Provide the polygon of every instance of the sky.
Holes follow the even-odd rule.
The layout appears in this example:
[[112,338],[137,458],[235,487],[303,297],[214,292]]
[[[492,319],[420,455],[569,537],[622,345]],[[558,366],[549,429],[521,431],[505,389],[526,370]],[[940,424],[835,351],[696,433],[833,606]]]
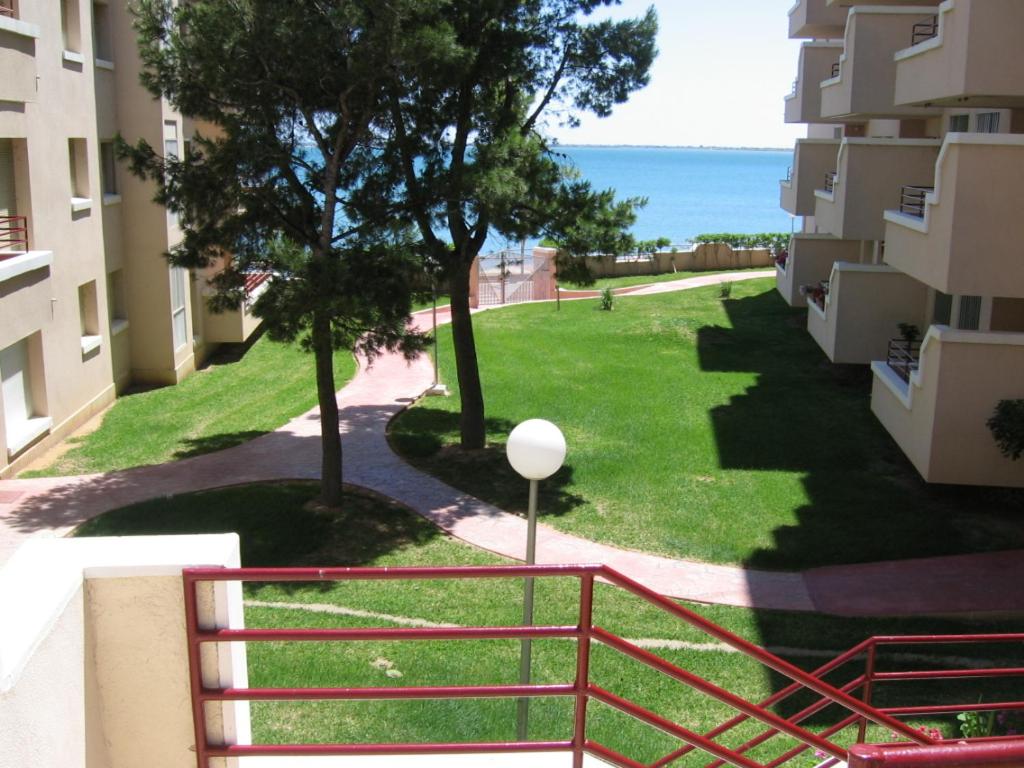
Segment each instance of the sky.
[[616,144],[686,146],[768,147],[791,148],[798,137],[805,135],[806,127],[783,123],[784,97],[789,93],[796,75],[800,41],[788,40],[788,12],[794,0],[623,0],[620,6],[599,15],[626,18],[640,15],[653,4],[659,14],[658,56],[652,68],[650,84],[605,119],[585,115],[580,128],[548,127],[561,144]]

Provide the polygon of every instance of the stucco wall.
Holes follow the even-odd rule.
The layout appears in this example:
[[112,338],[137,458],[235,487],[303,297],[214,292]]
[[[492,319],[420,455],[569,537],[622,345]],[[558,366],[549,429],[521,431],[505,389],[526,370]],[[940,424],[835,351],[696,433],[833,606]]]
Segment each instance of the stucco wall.
[[[238,566],[238,536],[227,535],[29,541],[0,569],[0,610],[6,619],[0,645],[0,765],[39,768],[195,768],[194,735],[185,632],[181,568],[190,565]],[[243,626],[241,591],[238,585],[201,585],[200,616],[204,626]],[[247,685],[244,647],[209,647],[203,677],[209,686]],[[236,744],[249,742],[248,707],[243,704],[208,707],[208,723],[214,736]]]
[[932,326],[922,346],[919,371],[912,374],[909,386],[895,380],[881,362],[873,365],[875,376],[872,392],[872,410],[928,482],[1024,487],[1024,465],[1001,456],[986,423],[999,400],[1024,397],[1024,334],[970,332],[954,330],[944,326]]

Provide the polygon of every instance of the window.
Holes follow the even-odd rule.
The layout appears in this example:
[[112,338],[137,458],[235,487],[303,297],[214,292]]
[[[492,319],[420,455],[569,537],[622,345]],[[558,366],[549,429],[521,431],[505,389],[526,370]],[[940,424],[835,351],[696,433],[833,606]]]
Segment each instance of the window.
[[101,174],[102,190],[105,197],[118,195],[117,176],[117,165],[113,142],[107,141],[100,144]]
[[178,126],[176,121],[165,121],[164,126],[164,154],[166,158],[172,158],[177,159],[179,156]]
[[61,14],[61,25],[64,49],[70,52],[81,53],[81,43],[79,9],[79,0],[60,0]]
[[[178,125],[176,121],[164,121],[164,155],[166,159],[179,159],[179,142]],[[177,227],[179,224],[177,214],[168,209],[167,216],[169,225]]]
[[110,321],[112,326],[127,319],[126,299],[123,270],[119,269],[109,273],[107,277],[107,297]]
[[83,357],[99,349],[102,340],[100,336],[96,281],[91,281],[78,287],[79,312],[80,316],[81,346]]
[[71,197],[81,200],[90,198],[86,140],[81,138],[68,139],[69,166],[71,193]]
[[0,388],[2,392],[7,450],[9,455],[15,455],[51,427],[52,421],[45,416],[46,406],[46,397],[42,369],[41,338],[38,332],[0,351]]
[[0,139],[0,217],[16,215],[17,210],[14,171],[13,146],[11,139]]
[[981,306],[981,297],[977,296],[961,296],[959,304],[957,328],[964,330],[978,330],[980,326]]
[[952,311],[952,296],[937,291],[935,296],[932,321],[934,324],[947,325],[950,323]]
[[949,132],[967,132],[969,129],[969,114],[959,114],[957,115],[951,115],[949,121]]
[[94,58],[102,62],[109,63],[113,61],[113,55],[110,24],[110,10],[106,1],[92,3],[93,21]]
[[186,280],[189,273],[182,267],[172,267],[170,271],[173,344],[175,351],[185,344],[187,340],[186,302]]
[[999,133],[1000,112],[990,112],[988,113],[980,113],[977,115],[976,132],[983,133]]

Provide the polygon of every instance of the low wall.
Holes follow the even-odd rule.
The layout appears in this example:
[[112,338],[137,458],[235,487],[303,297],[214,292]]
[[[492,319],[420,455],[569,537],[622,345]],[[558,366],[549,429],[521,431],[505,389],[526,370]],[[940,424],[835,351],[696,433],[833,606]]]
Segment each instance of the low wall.
[[[5,619],[0,639],[0,764],[38,768],[137,768],[196,768],[181,570],[191,565],[238,567],[239,547],[237,534],[219,535],[77,539],[35,539],[22,546],[0,572],[0,613]],[[198,595],[203,626],[242,626],[241,587],[236,584],[205,585]],[[211,656],[203,671],[207,686],[246,685],[245,651],[241,644],[207,649]],[[248,705],[229,703],[206,708],[210,731],[229,743],[246,743],[249,738]]]
[[586,257],[586,263],[595,278],[631,276],[636,275],[656,275],[681,271],[715,271],[772,266],[770,252],[766,249],[735,249],[724,243],[698,244],[692,251],[666,252],[659,253],[633,261],[620,261],[612,256]]

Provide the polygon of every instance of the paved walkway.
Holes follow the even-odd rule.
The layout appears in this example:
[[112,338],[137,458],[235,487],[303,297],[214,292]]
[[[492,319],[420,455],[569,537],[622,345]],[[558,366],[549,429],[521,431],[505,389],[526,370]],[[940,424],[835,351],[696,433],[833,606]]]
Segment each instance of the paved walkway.
[[[1024,591],[1006,586],[1024,583],[1024,552],[1009,552],[823,568],[797,573],[761,571],[666,558],[595,543],[539,525],[537,562],[573,563],[601,561],[666,595],[702,602],[741,606],[857,615],[1024,611]],[[150,498],[241,483],[287,479],[318,479],[320,460],[318,411],[313,409],[278,430],[237,447],[212,454],[151,467],[79,477],[0,481],[0,564],[29,536],[60,536],[96,514]],[[526,521],[478,500],[412,468],[390,450],[385,435],[388,421],[429,387],[433,369],[425,356],[409,365],[398,355],[380,357],[370,369],[363,365],[338,397],[342,419],[345,480],[397,499],[457,538],[502,555],[523,559]],[[711,275],[652,285],[631,293],[645,295],[768,276],[775,272],[747,272]],[[418,314],[417,323],[430,324],[430,312]],[[448,321],[448,311],[438,310],[439,321]]]

